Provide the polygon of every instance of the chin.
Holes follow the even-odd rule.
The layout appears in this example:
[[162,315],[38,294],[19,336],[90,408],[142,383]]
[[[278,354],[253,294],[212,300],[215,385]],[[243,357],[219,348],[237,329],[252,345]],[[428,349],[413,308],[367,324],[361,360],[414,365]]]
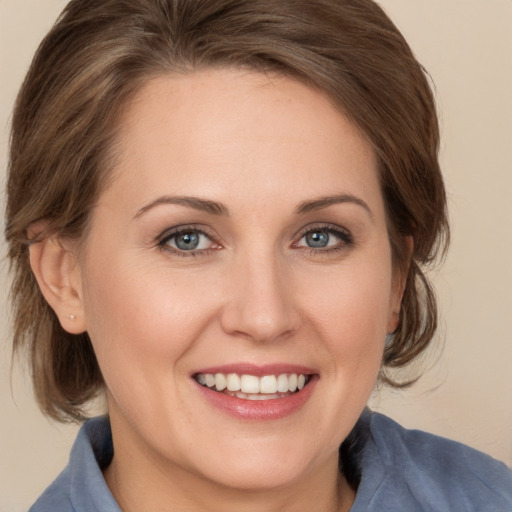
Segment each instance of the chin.
[[[323,454],[312,453],[316,450],[304,450],[304,441],[290,443],[283,440],[276,440],[269,442],[244,440],[244,443],[233,443],[227,450],[219,450],[223,455],[213,454],[202,460],[201,471],[203,477],[222,486],[243,491],[270,491],[285,488],[309,477],[316,467],[326,467],[326,461]],[[330,457],[333,466],[337,469],[338,459],[338,453],[336,448]],[[302,443],[302,450],[297,449]]]
[[218,485],[235,490],[246,492],[268,492],[288,487],[300,480],[303,473],[297,466],[291,467],[286,464],[279,464],[275,465],[266,464],[263,466],[253,466],[233,464],[225,466],[214,474],[206,475],[208,479]]

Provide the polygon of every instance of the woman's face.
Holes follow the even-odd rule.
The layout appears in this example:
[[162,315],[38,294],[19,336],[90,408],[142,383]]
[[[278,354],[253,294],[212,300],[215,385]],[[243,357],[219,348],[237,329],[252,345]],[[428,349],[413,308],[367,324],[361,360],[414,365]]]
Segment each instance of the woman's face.
[[144,476],[153,471],[245,489],[271,489],[307,481],[316,473],[337,471],[337,449],[356,422],[374,386],[380,365],[386,333],[393,330],[400,301],[399,286],[395,286],[383,201],[378,181],[376,158],[368,141],[318,92],[287,78],[230,70],[215,70],[159,77],[147,83],[124,112],[119,139],[120,153],[112,179],[92,213],[90,231],[77,271],[85,321],[105,380],[118,464],[132,464]]

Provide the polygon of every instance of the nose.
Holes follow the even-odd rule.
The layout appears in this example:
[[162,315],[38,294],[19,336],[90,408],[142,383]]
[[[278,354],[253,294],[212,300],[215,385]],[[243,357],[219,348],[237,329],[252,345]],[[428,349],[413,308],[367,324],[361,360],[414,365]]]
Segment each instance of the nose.
[[222,330],[231,335],[248,339],[259,342],[269,342],[285,338],[291,335],[298,329],[300,322],[300,315],[296,305],[297,299],[293,290],[293,281],[291,277],[291,270],[273,254],[264,255],[260,254],[251,257],[241,258],[233,264],[226,278],[230,281],[227,287],[228,293],[221,315]]

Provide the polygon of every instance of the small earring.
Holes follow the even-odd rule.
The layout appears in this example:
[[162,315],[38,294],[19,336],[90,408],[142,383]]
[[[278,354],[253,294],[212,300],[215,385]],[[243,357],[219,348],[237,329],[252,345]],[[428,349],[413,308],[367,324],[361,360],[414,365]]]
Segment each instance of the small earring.
[[65,316],[71,320],[73,320],[77,317],[73,314],[70,314]]

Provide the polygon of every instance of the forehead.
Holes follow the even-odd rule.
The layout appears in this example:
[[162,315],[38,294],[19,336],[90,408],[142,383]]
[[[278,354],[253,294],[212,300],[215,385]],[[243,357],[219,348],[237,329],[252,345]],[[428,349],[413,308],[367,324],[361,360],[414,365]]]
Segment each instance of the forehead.
[[127,105],[120,119],[119,136],[120,157],[114,170],[115,180],[137,189],[138,194],[149,196],[165,184],[172,193],[187,194],[201,191],[217,197],[226,189],[233,189],[233,179],[249,188],[266,184],[269,194],[285,187],[300,194],[323,195],[331,189],[333,194],[352,188],[359,190],[378,187],[375,153],[361,132],[339,112],[325,95],[293,79],[233,69],[214,69],[179,75],[173,74],[158,77],[147,82]]

